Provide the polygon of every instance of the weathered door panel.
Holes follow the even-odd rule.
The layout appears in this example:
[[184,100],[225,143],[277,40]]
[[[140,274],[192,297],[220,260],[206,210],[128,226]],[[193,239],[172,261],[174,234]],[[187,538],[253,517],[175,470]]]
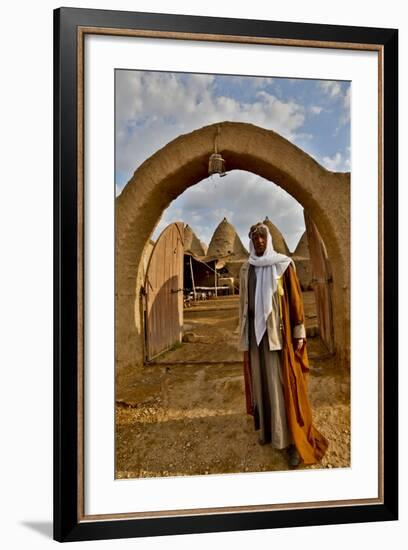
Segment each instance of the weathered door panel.
[[334,336],[333,321],[332,298],[332,273],[330,264],[325,246],[316,226],[305,210],[304,215],[310,256],[312,275],[312,280],[315,296],[317,315],[320,337],[330,353],[334,353]]
[[173,347],[176,343],[181,342],[182,335],[183,313],[183,259],[184,251],[183,236],[184,224],[179,221],[168,226],[160,235],[154,246],[147,269],[144,288],[145,292],[145,355],[147,362],[161,353]]

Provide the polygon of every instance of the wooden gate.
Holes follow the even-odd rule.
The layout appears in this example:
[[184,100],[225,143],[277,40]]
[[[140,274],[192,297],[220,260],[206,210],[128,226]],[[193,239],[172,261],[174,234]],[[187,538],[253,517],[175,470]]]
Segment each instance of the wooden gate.
[[147,269],[144,286],[145,303],[144,314],[145,338],[145,357],[148,362],[161,353],[171,348],[182,339],[183,311],[183,266],[184,244],[183,240],[184,224],[179,221],[168,226],[160,235],[154,246]]
[[315,296],[318,324],[321,338],[330,353],[334,353],[334,334],[333,321],[332,298],[332,275],[330,263],[327,254],[326,248],[315,224],[306,211],[304,211],[304,215],[307,235],[310,257],[312,276],[312,280]]

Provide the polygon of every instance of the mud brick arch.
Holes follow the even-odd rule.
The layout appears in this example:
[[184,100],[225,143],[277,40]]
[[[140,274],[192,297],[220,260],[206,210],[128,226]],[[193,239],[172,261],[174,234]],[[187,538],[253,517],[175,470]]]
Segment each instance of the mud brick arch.
[[325,243],[333,271],[334,338],[336,351],[343,362],[349,360],[350,282],[350,174],[327,171],[305,152],[275,132],[246,123],[220,122],[178,137],[156,152],[139,167],[116,200],[116,216],[115,235],[116,245],[115,268],[115,353],[117,366],[130,364],[139,369],[143,368],[143,351],[144,341],[140,294],[143,283],[143,253],[162,213],[170,203],[191,186],[208,177],[208,159],[214,148],[214,139],[218,129],[218,150],[225,160],[227,171],[238,169],[254,173],[282,187],[305,208],[315,223]]

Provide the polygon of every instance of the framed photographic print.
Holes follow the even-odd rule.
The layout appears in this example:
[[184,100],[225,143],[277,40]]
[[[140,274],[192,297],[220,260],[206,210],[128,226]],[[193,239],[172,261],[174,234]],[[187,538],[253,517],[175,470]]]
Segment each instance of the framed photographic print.
[[391,520],[398,518],[397,375],[397,75],[398,30],[157,14],[61,8],[54,12],[54,285],[54,539],[66,541]]

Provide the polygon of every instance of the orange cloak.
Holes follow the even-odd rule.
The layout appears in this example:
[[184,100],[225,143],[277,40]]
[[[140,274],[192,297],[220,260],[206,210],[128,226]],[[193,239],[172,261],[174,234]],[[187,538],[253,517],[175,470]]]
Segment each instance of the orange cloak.
[[[320,461],[328,448],[328,440],[313,426],[312,412],[308,396],[308,387],[309,365],[305,341],[300,351],[295,351],[292,342],[293,327],[300,324],[305,323],[302,295],[298,279],[294,268],[291,263],[282,275],[284,293],[281,299],[283,331],[282,330],[283,343],[280,355],[284,385],[285,404],[288,426],[292,433],[295,444],[304,464],[314,464]],[[251,373],[249,353],[244,352],[244,375],[247,412],[253,415]]]

